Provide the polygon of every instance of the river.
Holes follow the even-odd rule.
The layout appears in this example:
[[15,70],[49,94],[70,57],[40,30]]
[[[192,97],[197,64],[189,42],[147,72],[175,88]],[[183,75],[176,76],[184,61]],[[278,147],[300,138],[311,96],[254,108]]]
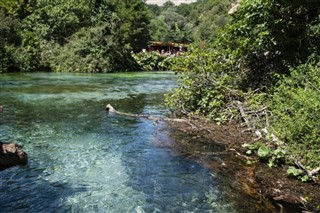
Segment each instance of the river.
[[0,142],[14,141],[19,143],[28,154],[29,162],[27,166],[16,166],[0,172],[0,212],[132,212],[239,212],[230,201],[226,200],[218,181],[211,175],[210,171],[193,161],[175,154],[170,148],[171,139],[167,125],[141,118],[128,117],[105,112],[105,105],[110,103],[120,112],[148,114],[161,117],[166,115],[168,111],[163,102],[163,94],[176,85],[174,73],[128,73],[106,74],[74,74],[40,73],[0,74],[0,105],[4,105],[4,112],[0,114]]

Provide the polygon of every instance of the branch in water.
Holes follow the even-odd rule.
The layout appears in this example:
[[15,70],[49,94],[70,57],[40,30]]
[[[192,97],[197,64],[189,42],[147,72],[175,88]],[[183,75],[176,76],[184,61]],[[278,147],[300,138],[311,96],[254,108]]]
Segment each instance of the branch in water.
[[107,104],[106,107],[106,111],[114,113],[121,115],[132,117],[147,118],[145,119],[153,120],[157,122],[161,121],[165,121],[178,122],[185,123],[189,124],[192,128],[196,128],[196,129],[198,128],[189,121],[185,119],[181,119],[167,118],[156,117],[147,115],[139,114],[135,114],[120,112],[116,110],[115,109],[111,104]]

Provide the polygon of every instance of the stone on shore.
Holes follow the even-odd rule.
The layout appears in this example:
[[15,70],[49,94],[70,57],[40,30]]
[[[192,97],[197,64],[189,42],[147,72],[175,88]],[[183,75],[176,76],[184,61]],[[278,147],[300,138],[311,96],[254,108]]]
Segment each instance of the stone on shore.
[[0,142],[0,171],[8,168],[13,166],[20,165],[25,165],[28,163],[28,159],[27,155],[17,144],[13,143],[4,143]]

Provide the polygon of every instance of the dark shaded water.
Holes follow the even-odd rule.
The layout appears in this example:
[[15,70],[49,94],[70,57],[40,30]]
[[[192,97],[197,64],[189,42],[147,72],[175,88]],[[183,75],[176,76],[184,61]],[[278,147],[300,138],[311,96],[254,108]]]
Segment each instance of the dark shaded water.
[[[118,110],[124,112],[150,114],[156,116],[163,116],[168,112],[163,103],[163,94],[176,85],[173,73],[138,73],[95,75],[83,74],[59,74],[33,73],[31,74],[20,74],[0,75],[0,105],[4,105],[5,109],[0,115],[0,141],[15,141],[22,145],[29,157],[29,165],[16,167],[0,172],[0,212],[167,212],[238,212],[228,203],[224,202],[223,194],[218,189],[218,181],[212,178],[209,171],[189,160],[172,154],[169,148],[159,145],[159,128],[165,129],[165,126],[158,126],[152,121],[106,113],[104,107],[109,102]],[[162,132],[161,140],[170,143],[170,137]]]

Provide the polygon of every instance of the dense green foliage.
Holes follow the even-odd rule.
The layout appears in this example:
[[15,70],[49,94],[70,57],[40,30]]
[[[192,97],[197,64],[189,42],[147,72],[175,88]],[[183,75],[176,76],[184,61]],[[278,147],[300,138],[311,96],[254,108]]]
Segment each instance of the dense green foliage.
[[173,94],[168,96],[167,98],[169,106],[174,109],[178,109],[185,114],[198,114],[207,116],[213,120],[220,122],[227,120],[227,114],[223,112],[226,108],[228,103],[227,99],[233,96],[232,92],[229,88],[231,79],[229,75],[223,73],[223,69],[219,62],[217,52],[207,49],[191,48],[185,56],[186,57],[180,57],[175,59],[172,69],[179,73],[180,87],[175,90]]
[[194,42],[213,41],[216,37],[217,32],[226,24],[228,17],[227,13],[233,0],[197,0],[199,1],[189,4],[174,5],[171,1],[167,1],[162,7],[155,5],[150,5],[149,7],[153,12],[154,16],[151,20],[151,25],[150,27],[152,40],[166,42],[170,41],[186,43]]
[[246,145],[249,154],[255,152],[272,167],[285,162],[297,167],[290,167],[289,173],[299,170],[303,180],[312,179],[314,174],[309,171],[316,171],[320,166],[319,149],[320,151],[319,122],[320,108],[319,61],[320,45],[319,41],[320,17],[320,4],[317,0],[303,1],[275,0],[243,0],[239,9],[233,14],[230,22],[218,36],[209,48],[199,45],[188,52],[185,58],[180,58],[175,61],[173,68],[179,75],[179,87],[166,97],[170,107],[185,114],[206,116],[217,122],[225,122],[229,121],[242,122],[254,132],[259,133],[259,143]]
[[[132,52],[137,53],[147,48],[149,40],[168,42],[188,43],[214,40],[217,32],[226,22],[228,9],[232,0],[218,1],[220,0],[200,1],[190,4],[175,5],[168,0],[163,6],[147,5],[145,1],[137,0],[70,0],[66,1],[50,0],[2,0],[0,4],[0,49],[1,63],[0,72],[23,71],[36,71],[43,70],[61,72],[99,72],[124,71],[144,69],[149,70],[155,68],[156,70],[168,69],[163,67],[168,60],[158,65],[152,65],[148,68],[144,66],[141,60],[137,62],[132,56]],[[156,55],[149,54],[152,59]]]
[[310,170],[315,168],[320,167],[320,125],[319,121],[320,117],[320,61],[318,57],[314,61],[304,64],[292,70],[290,77],[285,77],[279,81],[279,85],[274,90],[273,95],[269,98],[270,106],[270,110],[273,114],[272,121],[272,129],[277,136],[287,143],[289,152],[292,159],[297,159]]
[[14,71],[32,71],[42,69],[56,71],[101,72],[133,70],[137,70],[137,65],[129,52],[139,50],[143,47],[146,47],[149,40],[149,34],[148,27],[150,19],[150,14],[146,4],[142,1],[138,0],[131,1],[125,0],[120,1],[110,0],[94,1],[80,0],[57,1],[39,0],[19,1],[7,0],[0,3],[0,27],[1,35],[0,39],[1,45],[1,54],[3,62],[1,66],[1,72]]
[[159,53],[155,51],[150,51],[152,52],[142,52],[134,54],[133,55],[134,58],[137,63],[138,64],[141,71],[168,71],[171,66],[173,58],[173,56],[163,54],[159,54]]
[[0,35],[2,35],[0,38],[0,73],[2,72],[6,72],[6,71],[11,65],[11,55],[10,46],[6,44],[8,43],[14,43],[15,41],[14,42],[16,35],[16,29],[19,25],[18,21],[13,18],[14,17],[9,17],[5,16],[4,11],[0,9],[0,20],[2,20],[0,23]]

